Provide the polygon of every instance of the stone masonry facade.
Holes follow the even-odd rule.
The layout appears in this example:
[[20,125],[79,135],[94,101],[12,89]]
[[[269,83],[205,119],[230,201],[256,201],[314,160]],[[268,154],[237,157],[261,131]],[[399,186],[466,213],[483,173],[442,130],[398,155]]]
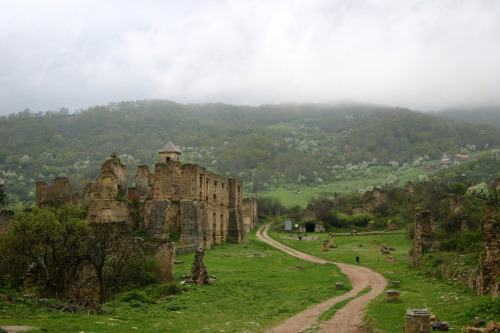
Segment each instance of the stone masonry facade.
[[[242,182],[233,178],[226,178],[208,171],[203,167],[193,163],[181,164],[181,152],[170,142],[159,153],[159,159],[152,174],[147,165],[139,165],[135,179],[135,187],[127,188],[127,166],[121,162],[115,153],[102,165],[100,174],[95,182],[87,186],[83,198],[83,202],[87,210],[87,220],[91,223],[113,223],[126,222],[131,229],[145,228],[150,236],[156,238],[168,238],[173,233],[179,234],[180,244],[193,244],[200,248],[207,249],[213,245],[225,242],[245,242],[247,232],[254,228],[257,222],[257,204],[255,198],[243,199]],[[59,193],[44,183],[37,183],[37,205],[48,198],[57,197]],[[71,197],[70,192],[71,186],[66,178],[65,186],[60,186],[63,190],[64,198]]]

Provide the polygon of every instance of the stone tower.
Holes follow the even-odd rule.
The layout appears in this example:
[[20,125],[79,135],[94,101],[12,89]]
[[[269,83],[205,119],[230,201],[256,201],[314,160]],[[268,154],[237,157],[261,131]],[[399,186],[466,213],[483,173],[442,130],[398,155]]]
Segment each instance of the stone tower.
[[171,141],[170,141],[159,151],[160,161],[162,163],[167,163],[171,161],[180,162],[181,152],[175,147]]

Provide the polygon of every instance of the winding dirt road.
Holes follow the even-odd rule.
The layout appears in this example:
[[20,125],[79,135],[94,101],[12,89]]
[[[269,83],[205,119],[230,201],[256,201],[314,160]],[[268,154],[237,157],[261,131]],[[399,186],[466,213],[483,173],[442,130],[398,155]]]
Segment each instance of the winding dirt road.
[[350,301],[349,303],[336,313],[332,319],[321,324],[320,328],[320,332],[331,332],[354,333],[362,332],[361,328],[363,323],[363,318],[368,301],[379,295],[384,290],[388,280],[378,273],[363,267],[333,262],[312,256],[298,251],[288,247],[272,239],[268,235],[269,224],[258,229],[257,234],[258,239],[284,252],[300,259],[322,264],[336,264],[341,270],[341,272],[347,275],[352,285],[352,290],[343,295],[335,297],[312,307],[290,318],[280,325],[275,327],[266,333],[294,333],[301,332],[311,327],[316,321],[319,315],[334,305],[348,298],[356,296],[360,291],[371,285],[371,291]]

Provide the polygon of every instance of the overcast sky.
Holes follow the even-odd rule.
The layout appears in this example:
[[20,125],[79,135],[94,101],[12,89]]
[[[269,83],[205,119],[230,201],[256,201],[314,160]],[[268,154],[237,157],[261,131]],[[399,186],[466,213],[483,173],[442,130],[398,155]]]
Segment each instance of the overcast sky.
[[330,0],[174,1],[106,1],[0,0],[0,114],[9,114],[29,108],[33,111],[57,110],[62,107],[73,110],[127,100],[150,99],[167,99],[182,103],[217,102],[254,105],[289,102],[310,103],[348,100],[404,107],[425,111],[465,104],[500,104],[500,1],[462,0],[393,0]]

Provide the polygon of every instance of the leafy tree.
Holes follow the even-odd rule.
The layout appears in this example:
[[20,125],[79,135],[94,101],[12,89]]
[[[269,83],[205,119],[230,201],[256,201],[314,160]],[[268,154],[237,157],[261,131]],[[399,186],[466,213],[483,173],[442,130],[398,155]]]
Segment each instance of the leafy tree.
[[489,198],[490,196],[488,185],[484,182],[468,188],[466,193],[485,200]]
[[76,277],[78,269],[82,267],[86,247],[85,242],[89,232],[87,222],[83,219],[84,211],[74,206],[64,206],[57,209],[51,208],[34,208],[29,211],[16,213],[11,220],[8,231],[0,240],[0,246],[5,254],[17,256],[32,263],[32,267],[42,294],[49,296],[63,295],[67,290],[68,284]]
[[138,245],[137,241],[133,238],[126,225],[117,223],[96,223],[92,225],[92,230],[88,242],[88,249],[86,252],[86,259],[93,268],[95,272],[95,276],[99,291],[99,301],[104,304],[112,292],[118,290],[132,280],[138,273],[138,267],[133,265],[144,260],[143,254]]

